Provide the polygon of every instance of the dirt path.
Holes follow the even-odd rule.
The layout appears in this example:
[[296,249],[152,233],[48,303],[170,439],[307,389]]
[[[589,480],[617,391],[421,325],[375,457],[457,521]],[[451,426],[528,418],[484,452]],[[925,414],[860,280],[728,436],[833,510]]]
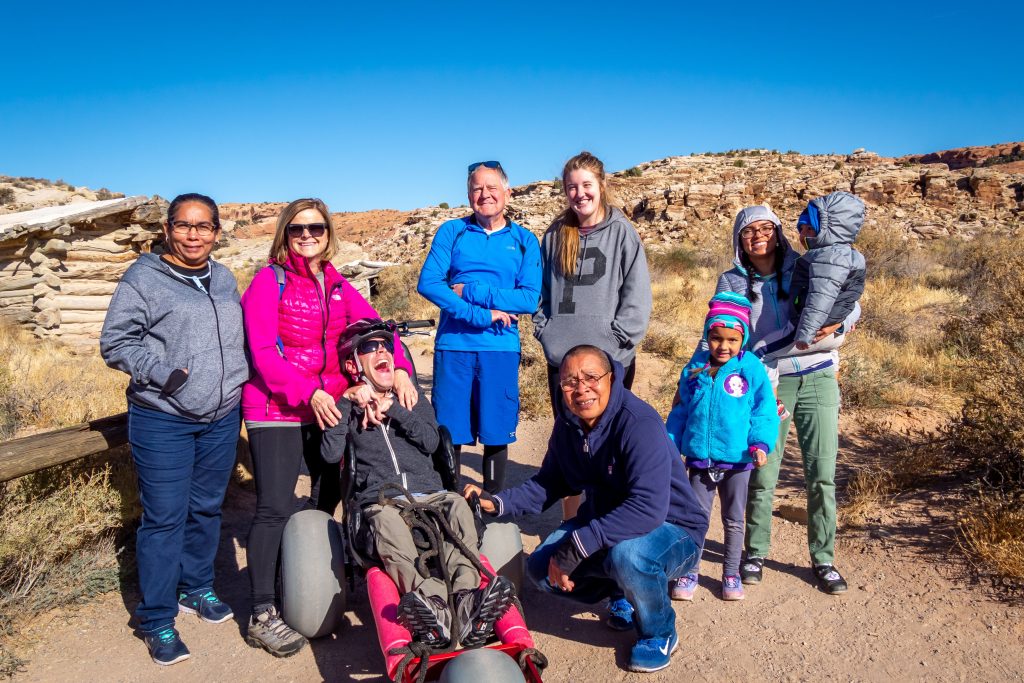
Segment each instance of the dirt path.
[[[633,636],[606,629],[599,613],[527,590],[523,598],[528,623],[540,648],[551,660],[545,681],[710,681],[761,678],[768,680],[878,680],[901,679],[962,680],[1024,680],[1024,624],[1019,609],[995,601],[980,587],[968,585],[955,554],[946,550],[951,532],[950,504],[933,505],[943,494],[937,491],[905,499],[886,509],[871,532],[840,532],[837,563],[850,580],[851,590],[841,598],[824,595],[814,588],[807,568],[806,529],[801,524],[776,516],[772,554],[762,586],[748,590],[745,602],[725,603],[719,599],[722,529],[716,506],[702,569],[700,587],[693,603],[675,603],[681,646],[668,670],[645,676],[624,670]],[[236,610],[236,620],[220,625],[206,625],[193,618],[179,618],[178,626],[193,655],[190,660],[165,669],[154,665],[127,623],[137,597],[131,588],[104,596],[73,613],[56,612],[36,622],[22,634],[37,644],[26,653],[31,662],[17,681],[381,681],[382,661],[365,597],[359,589],[349,602],[348,622],[332,639],[322,639],[290,659],[279,660],[246,646],[241,638],[249,606],[244,545],[254,501],[253,494],[233,487],[225,506],[224,529],[217,565],[217,591]],[[546,421],[523,423],[508,472],[512,484],[527,478],[541,461],[550,426]],[[798,461],[789,458],[785,466],[776,504],[799,509],[803,502]],[[558,521],[557,509],[522,522],[524,544],[531,550]],[[638,376],[656,376],[669,369],[663,362],[643,358]],[[465,475],[479,478],[480,454],[467,450]],[[859,427],[844,417],[843,434],[855,434]],[[856,451],[844,450],[840,461],[856,458]],[[640,384],[638,393],[649,391],[650,385]]]

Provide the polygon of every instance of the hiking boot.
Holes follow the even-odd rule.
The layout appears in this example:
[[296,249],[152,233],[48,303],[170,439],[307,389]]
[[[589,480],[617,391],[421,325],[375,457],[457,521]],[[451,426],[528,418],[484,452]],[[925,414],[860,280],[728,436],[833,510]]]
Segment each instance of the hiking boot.
[[229,620],[234,616],[231,608],[219,599],[212,589],[201,589],[188,594],[184,593],[179,594],[179,613],[197,614],[202,621],[216,624]]
[[400,598],[398,609],[398,620],[411,634],[413,639],[423,643],[434,649],[446,648],[451,643],[451,630],[452,618],[447,603],[438,596],[424,596],[415,591],[411,591]]
[[678,648],[678,637],[674,632],[669,638],[652,638],[639,640],[632,648],[628,669],[637,672],[654,672],[668,667],[672,653]]
[[831,595],[836,595],[846,592],[848,588],[847,582],[832,565],[819,565],[814,568],[818,588],[824,592]]
[[515,588],[511,581],[497,574],[486,586],[470,591],[462,591],[456,596],[455,607],[461,629],[458,640],[463,648],[469,649],[483,645],[493,631],[494,623],[506,613],[511,605],[515,596]]
[[696,589],[698,585],[698,573],[689,573],[674,580],[671,584],[670,596],[672,600],[683,601],[692,601]]
[[288,657],[300,651],[307,642],[306,638],[288,626],[280,616],[275,606],[271,606],[253,615],[250,620],[245,640],[248,645],[255,648],[262,648],[276,657]]
[[722,584],[722,599],[726,601],[734,601],[743,600],[745,596],[743,587],[740,576],[736,575],[723,575]]
[[634,628],[634,624],[633,617],[634,609],[630,602],[624,597],[620,597],[609,602],[608,609],[608,614],[605,621],[606,625],[616,631],[626,631]]
[[748,585],[757,585],[761,583],[763,575],[764,558],[754,557],[749,557],[741,564],[740,571],[740,575],[742,583]]
[[190,652],[181,640],[177,631],[171,626],[167,626],[151,632],[143,632],[143,637],[153,661],[157,664],[164,666],[168,666],[184,660],[190,657]]

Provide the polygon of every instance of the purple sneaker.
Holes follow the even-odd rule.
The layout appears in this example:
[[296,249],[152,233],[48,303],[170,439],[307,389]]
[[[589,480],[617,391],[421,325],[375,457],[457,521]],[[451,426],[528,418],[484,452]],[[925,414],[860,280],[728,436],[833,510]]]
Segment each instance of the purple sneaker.
[[678,578],[671,583],[671,587],[670,596],[672,600],[687,601],[692,601],[696,589],[698,584],[698,573],[689,573]]
[[736,575],[723,575],[722,584],[722,599],[726,601],[734,601],[743,600],[745,596],[743,587],[740,576]]

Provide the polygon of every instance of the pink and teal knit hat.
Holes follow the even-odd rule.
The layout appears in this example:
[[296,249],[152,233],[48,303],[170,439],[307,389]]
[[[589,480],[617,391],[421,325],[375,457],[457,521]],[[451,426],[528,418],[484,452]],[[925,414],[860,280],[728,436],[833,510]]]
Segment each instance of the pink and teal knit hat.
[[746,347],[749,337],[749,328],[751,305],[747,297],[731,292],[722,292],[715,295],[709,302],[709,311],[706,317],[704,328],[704,335],[705,341],[710,330],[714,327],[724,327],[740,331],[742,335],[742,346]]

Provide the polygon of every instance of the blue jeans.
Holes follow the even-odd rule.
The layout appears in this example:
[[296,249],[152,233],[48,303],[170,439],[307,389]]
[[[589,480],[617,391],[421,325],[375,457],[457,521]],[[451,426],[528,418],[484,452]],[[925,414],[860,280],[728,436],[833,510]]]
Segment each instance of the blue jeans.
[[141,600],[135,612],[141,631],[151,631],[173,624],[178,611],[178,591],[186,593],[213,586],[214,572],[213,566],[219,542],[222,504],[235,460],[235,451],[240,428],[240,412],[238,408],[219,420],[209,423],[198,422],[166,413],[129,404],[128,431],[143,513],[137,536],[136,554]]
[[527,559],[527,571],[539,590],[590,604],[595,603],[605,598],[625,596],[635,608],[634,624],[640,638],[666,638],[675,633],[675,615],[668,593],[668,582],[695,569],[699,561],[700,547],[682,527],[667,522],[645,535],[619,543],[609,549],[600,551],[585,559],[570,576],[575,585],[573,591],[566,592],[552,586],[547,579],[550,558],[578,525],[575,519],[563,522]]

